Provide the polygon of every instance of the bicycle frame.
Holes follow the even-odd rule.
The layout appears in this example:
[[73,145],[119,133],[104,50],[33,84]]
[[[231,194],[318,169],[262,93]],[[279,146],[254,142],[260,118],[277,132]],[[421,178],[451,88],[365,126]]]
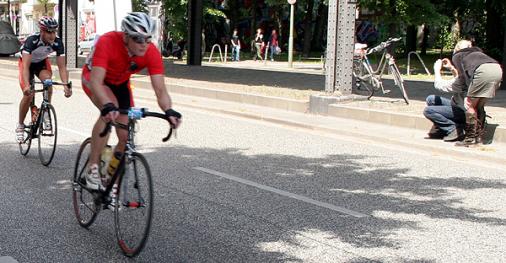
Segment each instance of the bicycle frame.
[[[403,80],[397,67],[393,55],[389,53],[387,49],[391,44],[400,40],[400,38],[391,38],[372,48],[365,50],[365,47],[360,47],[356,49],[354,60],[354,65],[353,74],[359,84],[362,80],[367,85],[366,89],[369,91],[368,98],[369,100],[373,95],[375,90],[381,89],[384,94],[391,92],[384,89],[382,80],[385,72],[385,68],[388,68],[388,73],[392,75],[394,80],[395,85],[399,87],[402,93],[404,99],[408,104],[408,99],[403,84]],[[373,67],[367,55],[377,52],[382,52],[381,58],[376,68]]]
[[[112,189],[115,182],[123,175],[125,166],[125,162],[131,159],[133,154],[137,152],[136,149],[134,140],[136,131],[135,132],[135,127],[137,120],[141,118],[140,116],[131,116],[129,110],[120,110],[120,113],[124,114],[128,114],[128,123],[127,125],[116,123],[117,124],[108,123],[104,130],[99,136],[104,136],[110,131],[110,127],[114,126],[117,128],[125,129],[128,131],[127,140],[124,153],[116,170],[109,183],[104,191],[100,191],[101,195],[102,201],[109,196],[109,194]],[[152,116],[159,117],[163,118],[164,115],[156,113],[146,112],[145,113],[145,109],[141,109],[143,117]],[[172,133],[172,129],[170,129],[168,136],[161,141],[166,141],[170,138]]]
[[[43,88],[38,90],[35,89],[35,83],[33,80],[31,83],[31,88],[30,88],[33,93],[37,93],[42,92],[43,96],[40,108],[38,110],[38,116],[35,122],[30,125],[31,132],[30,134],[35,136],[38,130],[36,129],[40,126],[40,122],[42,118],[42,115],[40,114],[40,110],[44,108],[49,104],[50,104],[49,99],[49,90],[52,86],[52,82],[51,85],[44,85],[44,83],[41,84],[43,84]],[[30,111],[33,106],[35,106],[35,97],[34,95],[30,104]],[[33,114],[33,112],[30,113]]]

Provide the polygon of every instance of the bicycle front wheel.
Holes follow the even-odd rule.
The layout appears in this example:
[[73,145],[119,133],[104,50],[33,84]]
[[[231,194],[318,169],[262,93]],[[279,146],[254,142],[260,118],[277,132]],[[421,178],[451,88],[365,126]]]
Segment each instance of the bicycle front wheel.
[[38,132],[38,146],[39,158],[41,162],[44,166],[48,166],[51,162],[53,158],[56,149],[57,141],[57,122],[56,113],[54,108],[51,104],[47,104],[40,110],[40,120]]
[[394,78],[394,82],[396,86],[400,89],[401,94],[406,104],[409,104],[409,99],[406,91],[404,86],[404,82],[400,73],[398,69],[395,65],[392,65],[390,66],[391,72]]
[[85,178],[86,169],[87,167],[91,150],[91,138],[87,138],[80,146],[75,164],[73,180],[72,184],[73,188],[73,205],[76,218],[80,225],[85,228],[89,227],[95,220],[101,206],[96,201],[92,192],[85,187],[86,183]]
[[122,177],[118,189],[118,193],[116,201],[116,208],[114,209],[115,221],[115,227],[118,244],[125,255],[131,257],[136,256],[143,248],[147,241],[151,226],[153,206],[153,192],[150,168],[145,158],[140,153],[133,153],[131,158],[126,158]]
[[375,89],[376,81],[371,70],[365,61],[361,60],[353,60],[353,76],[355,80],[355,84],[353,88],[353,92],[358,95],[367,96],[367,99],[369,99],[373,96]]
[[32,138],[33,132],[32,126],[31,125],[24,127],[24,141],[21,143],[19,143],[19,150],[21,154],[21,155],[26,156],[28,153],[31,147]]

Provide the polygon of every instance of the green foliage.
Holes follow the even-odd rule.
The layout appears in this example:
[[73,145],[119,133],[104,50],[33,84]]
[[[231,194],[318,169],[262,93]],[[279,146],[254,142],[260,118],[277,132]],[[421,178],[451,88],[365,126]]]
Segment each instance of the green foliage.
[[448,26],[447,26],[442,25],[439,29],[434,45],[435,48],[437,48],[445,50],[450,50],[454,48],[455,42],[451,31]]
[[170,33],[172,38],[176,39],[181,39],[186,38],[187,30],[187,8],[188,0],[162,0],[162,6],[163,12],[165,15],[165,30]]
[[148,12],[146,2],[143,0],[132,0],[132,11],[137,12]]

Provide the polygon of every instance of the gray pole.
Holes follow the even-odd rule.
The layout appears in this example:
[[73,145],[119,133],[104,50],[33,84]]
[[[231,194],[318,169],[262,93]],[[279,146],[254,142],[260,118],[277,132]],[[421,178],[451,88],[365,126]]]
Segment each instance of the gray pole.
[[294,7],[295,1],[292,2],[294,3],[289,2],[290,4],[290,21],[289,42],[288,59],[288,63],[290,68],[293,68],[293,43],[294,23]]

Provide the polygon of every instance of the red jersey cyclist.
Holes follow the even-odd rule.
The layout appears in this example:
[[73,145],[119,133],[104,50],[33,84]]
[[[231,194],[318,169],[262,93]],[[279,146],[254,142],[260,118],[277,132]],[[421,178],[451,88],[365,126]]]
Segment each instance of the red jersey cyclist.
[[[181,122],[181,114],[172,109],[172,101],[166,89],[164,79],[164,69],[161,54],[151,40],[156,25],[145,13],[137,12],[131,12],[123,19],[121,26],[122,32],[109,32],[101,36],[96,43],[82,71],[82,85],[84,90],[94,104],[100,111],[100,116],[96,122],[92,131],[91,148],[88,170],[86,174],[87,187],[91,189],[99,189],[103,186],[99,173],[99,165],[101,151],[107,142],[109,136],[103,137],[98,136],[104,129],[107,122],[128,123],[128,115],[119,114],[118,109],[128,109],[134,105],[130,84],[130,76],[146,67],[151,79],[152,86],[155,92],[159,106],[165,113],[173,127],[177,128]],[[119,140],[113,152],[123,154],[127,139],[127,131],[123,129],[115,129]]]
[[[55,35],[58,28],[58,23],[53,17],[44,16],[39,21],[40,32],[30,35],[25,41],[20,51],[22,56],[19,60],[19,77],[20,85],[23,95],[19,107],[19,118],[16,130],[16,140],[21,144],[24,140],[24,121],[29,107],[34,95],[30,89],[30,84],[34,79],[35,74],[41,81],[52,78],[52,74],[51,65],[48,56],[55,51],[56,55],[56,61],[62,82],[68,83],[68,76],[65,59],[65,53],[62,40]],[[71,89],[65,85],[64,88],[65,96],[69,98],[72,94]],[[50,129],[50,122],[42,124],[44,129]],[[52,88],[49,91],[49,100],[51,100]],[[44,118],[44,120],[49,120],[49,118]]]

